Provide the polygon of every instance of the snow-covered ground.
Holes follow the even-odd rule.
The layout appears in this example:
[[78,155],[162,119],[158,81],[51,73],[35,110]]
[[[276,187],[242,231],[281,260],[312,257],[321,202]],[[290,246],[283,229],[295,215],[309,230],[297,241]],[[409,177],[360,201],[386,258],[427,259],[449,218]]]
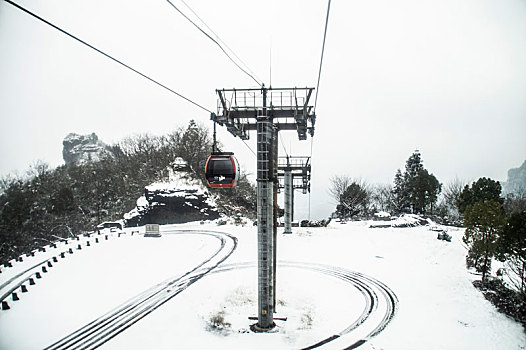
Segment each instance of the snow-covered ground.
[[[334,222],[327,228],[294,228],[292,235],[278,235],[277,317],[287,317],[286,321],[277,320],[274,332],[263,334],[252,333],[249,329],[257,312],[256,226],[217,226],[213,223],[161,226],[161,238],[147,238],[129,229],[120,237],[114,232],[105,240],[104,235],[88,237],[39,252],[8,268],[1,267],[0,286],[32,266],[72,248],[74,253],[58,259],[34,285],[25,284],[29,292],[16,291],[20,301],[7,300],[11,309],[0,311],[0,349],[41,349],[49,346],[87,324],[155,286],[178,281],[181,292],[172,294],[176,284],[161,292],[171,296],[151,313],[141,316],[129,327],[102,345],[102,349],[296,349],[309,346],[339,333],[343,335],[319,348],[341,349],[363,339],[360,349],[526,349],[526,336],[521,326],[500,313],[472,286],[471,281],[480,277],[466,271],[464,261],[466,251],[461,242],[462,230],[448,229],[453,238],[451,243],[436,239],[436,233],[427,226],[400,228],[369,228],[370,221],[342,224]],[[369,318],[348,333],[342,332],[360,317],[368,302],[359,286],[362,280],[353,283],[334,275],[337,270],[345,276],[355,276],[384,285],[396,295],[397,303],[393,318],[382,331],[372,338],[364,338],[375,325],[381,323],[388,307],[383,289],[376,290],[375,307]],[[191,275],[177,279],[197,267],[205,269],[215,265],[221,259],[215,253],[233,249],[234,240],[180,230],[221,231],[237,237],[237,249],[216,269],[191,284]],[[212,257],[204,266],[198,265]],[[10,287],[5,285],[0,295]]]

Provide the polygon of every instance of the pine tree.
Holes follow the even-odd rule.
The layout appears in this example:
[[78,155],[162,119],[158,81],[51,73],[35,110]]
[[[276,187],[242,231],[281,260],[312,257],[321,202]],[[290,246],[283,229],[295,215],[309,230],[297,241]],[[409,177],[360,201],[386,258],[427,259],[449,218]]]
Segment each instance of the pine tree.
[[403,175],[399,168],[395,174],[394,185],[392,192],[392,208],[395,213],[402,213],[410,211],[410,200],[407,185]]
[[497,257],[502,261],[507,261],[507,266],[510,272],[510,281],[522,295],[523,299],[526,300],[526,211],[514,213],[508,218],[497,243],[498,252]]
[[433,212],[433,206],[436,202],[441,189],[441,185],[434,175],[429,173],[426,169],[422,169],[418,174],[414,180],[413,184],[412,193],[412,203],[413,211],[417,213],[426,213],[429,208],[429,212]]
[[368,199],[369,195],[365,184],[359,181],[353,181],[346,189],[343,194],[340,204],[347,210],[348,214],[351,218],[354,216],[367,211],[367,207]]
[[420,153],[417,149],[409,158],[406,162],[405,171],[403,174],[398,168],[394,181],[394,185],[392,193],[393,197],[393,201],[392,205],[395,212],[399,213],[403,212],[408,213],[426,213],[428,209],[432,212],[441,189],[441,185],[434,175],[429,173],[423,166]]
[[470,251],[473,255],[482,259],[482,280],[484,281],[491,268],[491,259],[497,252],[497,240],[504,226],[505,220],[504,211],[500,202],[493,200],[481,201],[467,207],[465,211],[465,218],[464,222],[466,229],[463,239],[464,243],[470,247]]
[[423,167],[421,156],[418,150],[414,150],[416,151],[410,156],[406,162],[405,170],[404,175],[404,180],[406,188],[408,193],[410,206],[413,213],[418,213],[419,205],[418,201],[419,201],[417,190],[419,178],[418,179],[419,175],[424,168]]
[[473,182],[471,186],[466,185],[460,194],[459,198],[457,202],[458,209],[460,213],[464,213],[467,207],[481,201],[493,200],[498,202],[502,204],[503,200],[500,196],[502,187],[498,181],[495,181],[489,178],[482,177],[475,182]]

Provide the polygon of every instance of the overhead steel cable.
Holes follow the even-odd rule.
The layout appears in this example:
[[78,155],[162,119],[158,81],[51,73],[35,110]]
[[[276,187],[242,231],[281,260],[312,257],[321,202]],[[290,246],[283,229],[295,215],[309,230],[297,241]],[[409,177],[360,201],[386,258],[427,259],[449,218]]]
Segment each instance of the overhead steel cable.
[[252,153],[253,155],[257,157],[256,151],[255,153],[254,150],[244,141],[246,140],[241,140],[245,145]]
[[10,0],[3,0],[6,2],[26,13],[59,31],[73,39],[85,45],[99,53],[145,78],[163,88],[169,91],[190,103],[196,106],[209,113],[213,113],[213,112],[199,104],[186,97],[163,84],[151,78],[130,66],[115,58],[90,44],[75,36],[63,29],[57,26],[14,2]]
[[278,131],[279,138],[283,149],[287,157],[289,156],[289,155],[285,147],[285,145],[282,138],[281,134]]
[[324,33],[320,62],[319,71],[316,90],[315,100],[314,107],[314,112],[316,109],[318,96],[320,80],[322,68],[326,38],[328,24],[330,9],[331,0],[328,0],[328,5],[326,19]]
[[264,85],[258,81],[255,77],[242,67],[230,56],[219,42],[213,38],[200,27],[185,14],[176,6],[169,0],[166,1],[178,12],[186,19],[192,24],[202,33],[217,45],[226,56],[243,72],[247,75],[253,80],[260,86]]
[[[321,76],[323,61],[325,45],[329,18],[330,10],[331,0],[328,0],[328,4],[325,24],[322,48],[318,76],[316,90],[314,106],[314,113],[316,110],[318,97],[320,80]],[[309,189],[308,210],[308,217],[310,222],[311,214],[311,192]],[[311,138],[310,153],[310,160],[312,166],[313,143],[313,138]]]
[[[217,35],[197,13],[183,0],[179,0],[201,21],[201,23],[216,37],[217,41],[224,45],[233,55],[236,58],[241,62],[246,69],[251,75],[255,77],[257,81],[262,81],[250,68],[225,42]],[[257,83],[261,86],[262,84]]]

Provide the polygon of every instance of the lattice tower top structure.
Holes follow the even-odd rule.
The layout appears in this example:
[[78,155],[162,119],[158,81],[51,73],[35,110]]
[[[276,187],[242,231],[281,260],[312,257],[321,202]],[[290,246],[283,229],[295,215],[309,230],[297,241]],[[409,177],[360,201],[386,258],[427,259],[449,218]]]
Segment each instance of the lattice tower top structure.
[[218,97],[217,114],[211,113],[211,119],[227,129],[231,134],[245,140],[249,140],[249,131],[257,129],[256,122],[262,119],[270,119],[278,130],[297,130],[299,140],[306,140],[308,134],[313,136],[316,117],[314,111],[314,105],[311,101],[311,96],[315,88],[267,88],[240,89],[224,89],[216,90]]

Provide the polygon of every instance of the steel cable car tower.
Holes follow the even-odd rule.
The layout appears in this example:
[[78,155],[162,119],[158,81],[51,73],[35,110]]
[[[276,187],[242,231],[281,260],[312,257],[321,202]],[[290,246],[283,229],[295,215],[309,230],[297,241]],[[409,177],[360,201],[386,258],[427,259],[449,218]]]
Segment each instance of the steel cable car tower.
[[276,269],[277,221],[277,195],[279,186],[278,175],[278,132],[284,130],[297,130],[299,140],[307,140],[307,133],[312,137],[314,133],[315,116],[314,107],[310,100],[314,88],[266,88],[263,84],[262,88],[244,89],[226,89],[216,90],[218,97],[217,114],[211,113],[211,120],[226,128],[233,135],[245,140],[249,139],[249,131],[255,130],[257,134],[257,210],[258,244],[258,323],[252,327],[257,331],[266,331],[271,329],[275,326],[274,319],[276,300]]
[[284,157],[279,157],[278,170],[278,178],[281,179],[279,189],[284,189],[284,234],[288,234],[292,233],[292,222],[294,219],[294,189],[301,189],[303,194],[310,192],[310,185],[311,171],[310,156],[290,156],[288,155]]

